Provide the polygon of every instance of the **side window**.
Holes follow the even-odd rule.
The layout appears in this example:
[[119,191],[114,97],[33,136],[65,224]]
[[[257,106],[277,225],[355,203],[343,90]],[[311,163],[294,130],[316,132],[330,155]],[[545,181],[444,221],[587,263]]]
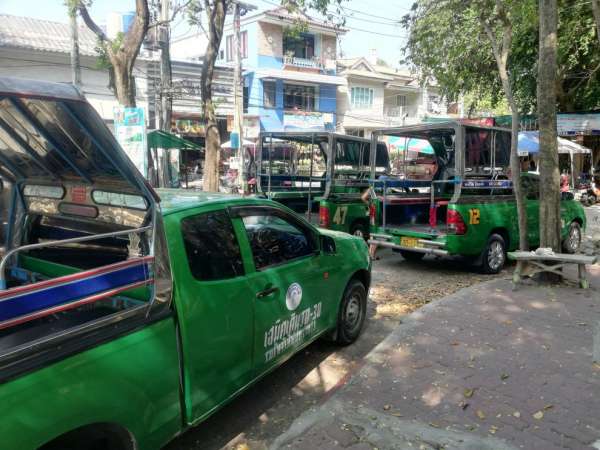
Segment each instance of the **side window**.
[[246,230],[253,255],[256,268],[259,269],[283,263],[287,261],[309,255],[313,252],[314,246],[309,232],[281,217],[267,213],[243,216],[243,222]]
[[227,213],[220,211],[185,218],[181,222],[182,233],[189,266],[192,274],[196,279],[204,281],[233,278],[244,274],[240,250],[231,221]]

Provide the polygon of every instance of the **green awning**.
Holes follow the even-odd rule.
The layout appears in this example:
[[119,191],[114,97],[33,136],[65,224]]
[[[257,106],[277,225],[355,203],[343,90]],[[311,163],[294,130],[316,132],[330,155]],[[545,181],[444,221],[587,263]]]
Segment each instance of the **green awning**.
[[179,137],[171,133],[159,130],[155,130],[148,133],[147,138],[148,146],[152,148],[174,149],[187,150],[202,150],[202,147],[192,142]]

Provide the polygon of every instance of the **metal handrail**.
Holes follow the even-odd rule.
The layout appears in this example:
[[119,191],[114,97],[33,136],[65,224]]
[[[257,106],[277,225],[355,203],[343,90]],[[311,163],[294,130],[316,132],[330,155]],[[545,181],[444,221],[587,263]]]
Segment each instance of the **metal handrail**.
[[150,231],[152,229],[152,225],[129,230],[125,230],[113,232],[73,238],[26,245],[8,251],[0,263],[0,290],[5,290],[6,286],[5,267],[8,261],[12,256],[21,251],[29,250],[47,247],[93,240],[117,236],[126,235],[133,233],[142,233],[146,231]]

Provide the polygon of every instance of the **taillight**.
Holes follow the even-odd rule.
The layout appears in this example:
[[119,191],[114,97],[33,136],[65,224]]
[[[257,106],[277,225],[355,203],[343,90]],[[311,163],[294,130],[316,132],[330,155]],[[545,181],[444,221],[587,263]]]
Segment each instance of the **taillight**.
[[467,227],[460,214],[457,210],[449,209],[447,211],[447,220],[446,220],[448,228],[451,232],[457,235],[463,235],[467,232]]
[[320,206],[319,211],[319,226],[325,228],[329,228],[330,224],[330,219],[329,208],[326,206]]
[[369,206],[369,210],[370,224],[373,226],[377,225],[376,224],[376,217],[377,209],[375,204],[371,203]]

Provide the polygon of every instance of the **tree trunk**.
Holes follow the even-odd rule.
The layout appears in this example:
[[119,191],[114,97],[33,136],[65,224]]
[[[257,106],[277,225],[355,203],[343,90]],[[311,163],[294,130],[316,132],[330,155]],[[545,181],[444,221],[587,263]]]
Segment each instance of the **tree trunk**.
[[212,2],[205,0],[205,8],[208,18],[208,42],[203,64],[201,78],[201,87],[203,114],[206,124],[205,155],[205,160],[203,172],[203,191],[217,192],[219,188],[219,165],[220,139],[214,103],[212,99],[212,83],[215,64],[222,37],[227,5],[227,0],[216,0]]
[[597,39],[598,39],[600,43],[600,0],[591,0],[591,3],[593,14],[596,24]]
[[498,11],[502,28],[502,40],[499,46],[496,36],[489,23],[485,18],[480,18],[481,23],[488,36],[497,65],[499,75],[503,89],[511,110],[512,121],[511,130],[510,169],[512,176],[513,189],[517,208],[519,235],[519,249],[525,251],[529,249],[527,233],[527,215],[521,180],[521,171],[518,153],[518,136],[520,125],[520,117],[518,109],[513,93],[512,86],[507,67],[509,54],[512,42],[512,25],[508,18],[506,12],[503,8]]
[[158,26],[157,31],[159,35],[161,49],[160,74],[161,83],[160,84],[160,93],[161,103],[160,107],[159,128],[164,131],[171,132],[172,112],[172,70],[170,54],[170,24],[169,20],[170,8],[170,0],[163,0],[161,3],[160,20],[165,22],[165,25]]
[[557,133],[556,124],[556,87],[557,65],[557,27],[558,21],[557,0],[539,0],[539,51],[537,99],[540,141],[540,206],[539,215],[540,247],[549,247],[556,251],[560,251],[560,230],[561,226],[560,209],[560,176],[558,162]]
[[127,68],[127,66],[115,58],[111,58],[114,73],[115,89],[115,95],[120,105],[127,107],[136,107],[135,84],[134,78],[131,73]]
[[71,44],[71,53],[70,57],[71,61],[72,77],[72,82],[75,87],[80,88],[82,83],[81,76],[80,56],[79,47],[78,35],[77,14],[77,10],[73,9],[69,14],[70,18]]

